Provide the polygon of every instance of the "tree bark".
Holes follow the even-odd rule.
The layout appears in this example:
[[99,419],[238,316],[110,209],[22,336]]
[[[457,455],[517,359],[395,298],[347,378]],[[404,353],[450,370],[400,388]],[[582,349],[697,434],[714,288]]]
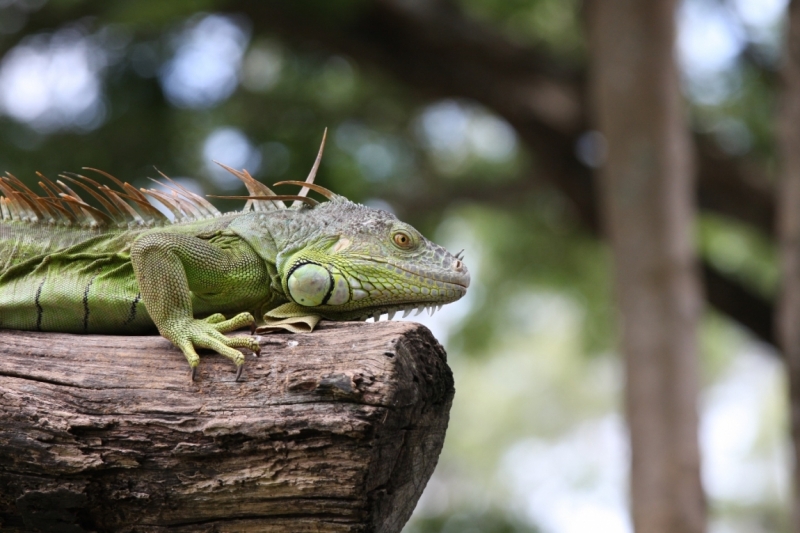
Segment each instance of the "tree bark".
[[231,363],[218,355],[202,358],[199,381],[190,382],[184,357],[161,337],[126,337],[0,332],[0,531],[108,532],[399,532],[409,517],[439,458],[454,390],[444,351],[424,326],[407,322],[385,322],[376,324],[326,324],[312,334],[262,336],[263,356],[247,361],[243,381],[235,383]]
[[777,192],[779,251],[781,271],[781,287],[778,302],[777,336],[785,356],[789,381],[791,424],[794,461],[792,513],[792,531],[800,533],[800,326],[800,242],[800,2],[795,0],[790,3],[787,45],[782,67],[783,88],[779,115],[777,119],[778,129],[778,144],[781,161],[781,169]]
[[692,229],[694,218],[691,140],[683,109],[674,54],[676,0],[596,0],[589,5],[590,47],[592,58],[590,77],[599,128],[608,141],[608,159],[598,175],[602,215],[611,244],[614,265],[615,291],[620,311],[621,341],[626,373],[626,409],[631,441],[631,505],[635,531],[643,533],[699,533],[705,530],[706,508],[701,482],[697,431],[698,419],[696,402],[698,393],[697,330],[702,298],[693,248]]

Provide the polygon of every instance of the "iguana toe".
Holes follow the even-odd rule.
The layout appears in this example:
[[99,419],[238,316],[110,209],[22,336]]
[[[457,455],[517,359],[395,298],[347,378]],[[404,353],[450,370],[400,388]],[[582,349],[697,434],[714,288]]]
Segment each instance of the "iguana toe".
[[229,337],[222,336],[225,340],[223,341],[226,346],[234,348],[246,348],[255,353],[258,357],[260,354],[260,346],[258,342],[255,338],[247,336]]
[[202,320],[210,324],[218,324],[223,322],[226,320],[225,316],[221,313],[216,313],[209,316]]
[[237,315],[230,319],[221,321],[213,323],[213,327],[220,333],[226,333],[240,329],[246,326],[250,326],[251,330],[252,330],[256,322],[252,314],[248,312],[244,312]]

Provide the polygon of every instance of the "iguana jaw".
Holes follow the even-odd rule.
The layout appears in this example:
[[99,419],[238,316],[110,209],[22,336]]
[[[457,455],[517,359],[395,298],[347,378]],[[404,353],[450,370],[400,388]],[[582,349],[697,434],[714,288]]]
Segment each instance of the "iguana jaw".
[[268,312],[270,316],[283,318],[314,315],[333,320],[365,320],[373,316],[376,320],[384,313],[391,317],[400,311],[404,317],[415,310],[419,313],[426,309],[430,312],[465,295],[470,282],[469,272],[461,260],[446,252],[440,253],[436,263],[421,261],[411,262],[381,259],[371,259],[365,256],[351,255],[345,258],[337,255],[320,255],[304,252],[287,261],[284,289],[290,302]]
[[390,303],[377,303],[373,305],[362,306],[354,309],[343,309],[332,306],[324,306],[306,307],[293,302],[286,303],[268,312],[265,316],[275,319],[307,317],[316,316],[330,320],[343,321],[363,321],[373,317],[376,322],[383,315],[388,315],[388,319],[392,320],[398,313],[402,313],[402,318],[406,318],[414,311],[416,316],[427,310],[431,315],[443,305],[461,298],[466,292],[467,286],[455,284],[444,284],[445,290],[452,290],[453,297],[443,300],[439,299],[422,301],[419,297],[415,300],[401,301],[394,301]]
[[[402,313],[403,319],[416,310],[415,316],[426,310],[432,315],[434,311],[440,309],[442,305],[458,300],[466,294],[469,278],[467,274],[466,284],[450,283],[433,280],[428,280],[432,285],[436,285],[437,289],[421,288],[419,293],[414,292],[414,299],[388,301],[350,310],[337,309],[329,306],[315,308],[322,317],[333,320],[366,320],[372,317],[377,321],[381,315],[388,314],[390,320],[398,313]],[[431,294],[430,290],[437,290],[438,295]]]

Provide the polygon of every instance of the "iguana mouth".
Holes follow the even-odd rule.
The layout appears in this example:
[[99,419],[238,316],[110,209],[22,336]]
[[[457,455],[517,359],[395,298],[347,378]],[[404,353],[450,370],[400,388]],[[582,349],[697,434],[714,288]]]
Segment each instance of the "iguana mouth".
[[362,257],[363,260],[373,263],[385,264],[402,271],[409,276],[417,276],[429,282],[440,283],[447,285],[452,285],[465,290],[469,287],[471,279],[468,271],[461,260],[456,258],[454,262],[450,265],[451,271],[447,272],[443,266],[442,273],[438,273],[424,270],[413,266],[409,267],[391,261],[368,257]]
[[465,290],[469,287],[470,281],[470,277],[468,273],[465,274],[467,275],[457,274],[463,278],[463,280],[445,279],[435,276],[411,272],[398,266],[402,270],[408,272],[412,275],[418,276],[430,282],[443,284],[442,288],[447,289],[449,285],[453,288],[459,288]]

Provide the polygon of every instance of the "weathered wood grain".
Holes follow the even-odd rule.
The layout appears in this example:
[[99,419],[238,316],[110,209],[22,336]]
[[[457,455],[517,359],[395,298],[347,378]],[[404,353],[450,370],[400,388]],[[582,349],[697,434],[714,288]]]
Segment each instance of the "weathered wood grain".
[[437,461],[441,449],[454,390],[444,351],[424,326],[406,322],[383,322],[375,324],[326,324],[312,334],[262,336],[262,358],[248,358],[242,381],[235,383],[232,363],[210,352],[202,359],[198,381],[190,382],[182,353],[161,337],[115,337],[0,331],[0,531],[94,532],[398,532],[409,517]]

